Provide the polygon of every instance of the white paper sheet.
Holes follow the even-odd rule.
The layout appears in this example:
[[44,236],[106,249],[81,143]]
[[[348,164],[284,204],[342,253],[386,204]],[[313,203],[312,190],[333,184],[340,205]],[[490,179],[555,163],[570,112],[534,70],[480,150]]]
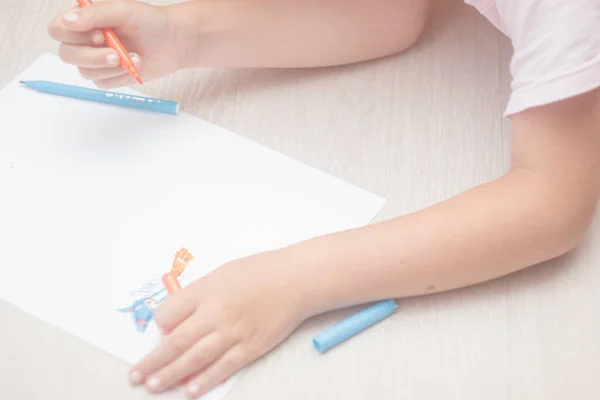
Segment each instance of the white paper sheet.
[[[195,257],[184,272],[183,285],[206,274],[229,260],[296,242],[319,235],[366,225],[385,203],[383,199],[190,115],[169,116],[41,94],[20,86],[19,80],[44,80],[93,87],[91,83],[80,78],[75,68],[64,64],[54,54],[45,54],[0,93],[0,292],[0,297],[29,313],[78,337],[129,363],[136,363],[158,343],[160,336],[151,320],[144,332],[138,331],[131,314],[117,311],[161,288],[159,278],[170,269],[175,252],[185,246]],[[233,384],[234,378],[204,397],[212,400],[221,399]]]

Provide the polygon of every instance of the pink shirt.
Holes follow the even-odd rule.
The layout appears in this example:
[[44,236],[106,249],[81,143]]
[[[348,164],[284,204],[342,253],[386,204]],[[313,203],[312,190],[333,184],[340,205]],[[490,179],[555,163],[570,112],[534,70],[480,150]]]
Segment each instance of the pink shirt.
[[529,108],[554,102],[584,93],[600,86],[600,0],[465,0],[466,3],[476,8],[497,28],[511,39],[514,51],[510,67],[512,76],[511,95],[504,114],[508,116]]

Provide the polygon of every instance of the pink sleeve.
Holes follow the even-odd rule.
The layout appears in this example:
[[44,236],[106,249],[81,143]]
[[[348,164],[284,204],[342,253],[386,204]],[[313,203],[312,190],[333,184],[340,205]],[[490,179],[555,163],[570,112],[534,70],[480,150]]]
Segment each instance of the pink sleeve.
[[515,51],[511,62],[512,92],[504,114],[510,116],[526,109],[558,101],[584,93],[600,86],[600,0],[495,0],[495,11],[500,19],[502,29],[511,39]]

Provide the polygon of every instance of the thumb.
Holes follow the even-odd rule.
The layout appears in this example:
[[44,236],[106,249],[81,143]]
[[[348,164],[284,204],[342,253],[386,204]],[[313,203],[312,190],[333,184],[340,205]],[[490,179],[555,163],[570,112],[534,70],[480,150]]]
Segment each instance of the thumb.
[[133,2],[113,1],[103,1],[81,8],[76,8],[67,13],[63,17],[63,23],[66,28],[75,32],[87,32],[95,29],[108,28],[118,28],[126,24],[133,15],[135,6]]

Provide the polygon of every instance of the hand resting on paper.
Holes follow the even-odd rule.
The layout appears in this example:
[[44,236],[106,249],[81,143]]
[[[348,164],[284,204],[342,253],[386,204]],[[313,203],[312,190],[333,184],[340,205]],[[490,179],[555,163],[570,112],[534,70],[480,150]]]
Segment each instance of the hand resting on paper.
[[145,382],[151,392],[162,392],[187,381],[187,392],[192,398],[203,394],[222,382],[247,364],[269,351],[287,337],[306,318],[299,296],[294,296],[293,281],[288,275],[290,271],[282,267],[282,259],[278,251],[253,256],[226,264],[202,279],[196,281],[165,301],[155,312],[155,322],[164,335],[164,339],[156,349],[131,370],[131,383],[138,384]]
[[594,216],[600,193],[600,136],[600,89],[569,100],[523,112],[513,118],[514,137],[512,167],[505,175],[420,211],[369,226],[319,237],[268,253],[252,256],[226,265],[177,294],[156,310],[156,320],[160,327],[170,332],[155,351],[134,368],[134,378],[158,391],[177,384],[190,375],[188,390],[191,395],[204,392],[276,346],[308,317],[337,308],[379,300],[409,297],[455,289],[491,280],[559,256],[575,248],[581,241]]

